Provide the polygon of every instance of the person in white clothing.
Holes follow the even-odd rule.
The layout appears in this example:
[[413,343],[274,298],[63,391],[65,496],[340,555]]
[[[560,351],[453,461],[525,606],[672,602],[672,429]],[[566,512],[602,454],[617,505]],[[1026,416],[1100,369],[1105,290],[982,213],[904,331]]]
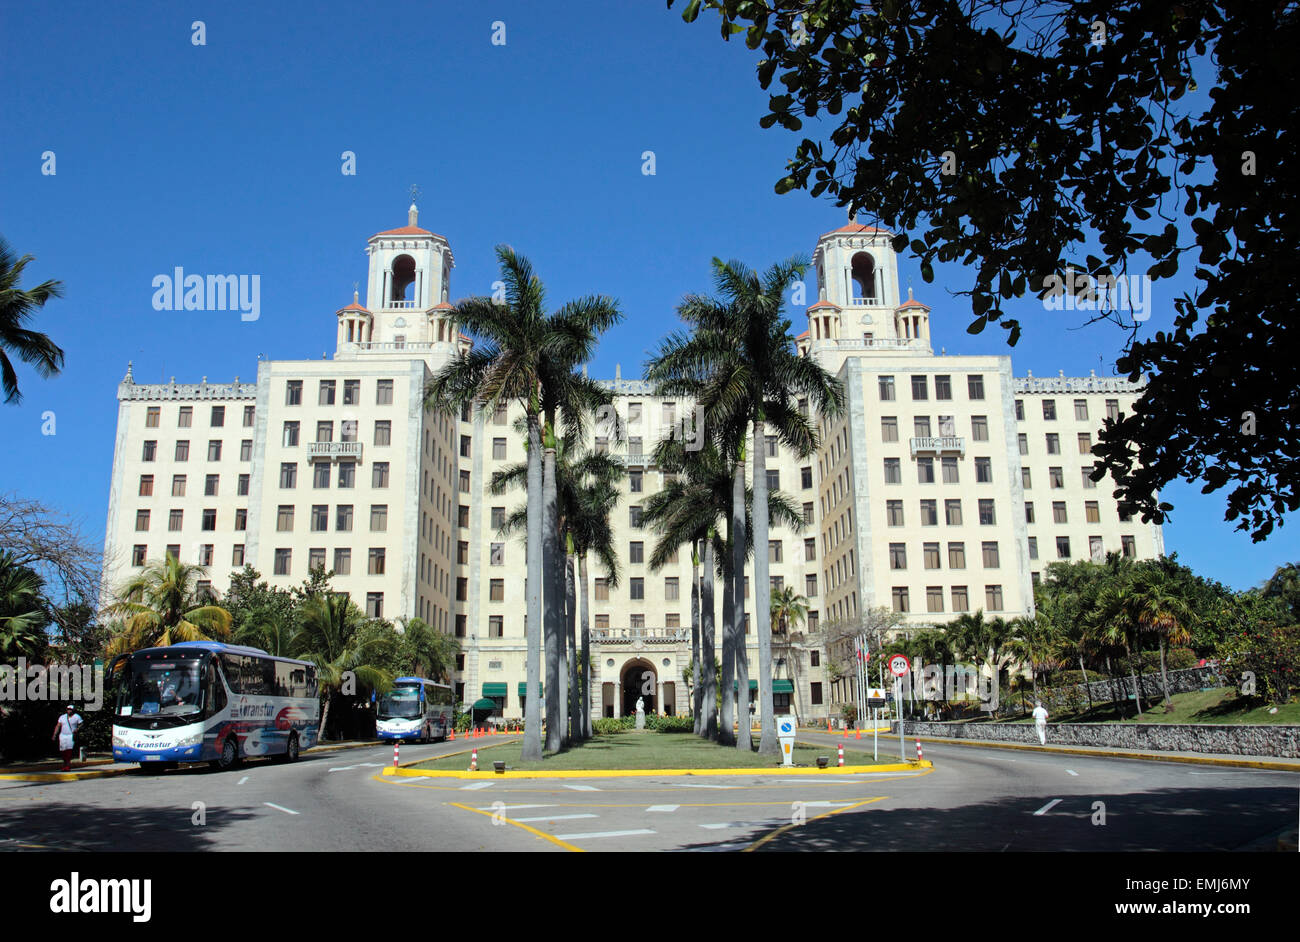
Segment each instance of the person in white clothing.
[[71,759],[74,749],[75,734],[84,721],[76,712],[73,704],[67,704],[65,715],[58,717],[53,737],[56,742],[61,753],[63,761],[62,771],[71,771]]
[[1036,701],[1036,705],[1032,714],[1040,743],[1045,745],[1045,733],[1048,716],[1048,713],[1042,705],[1041,701]]

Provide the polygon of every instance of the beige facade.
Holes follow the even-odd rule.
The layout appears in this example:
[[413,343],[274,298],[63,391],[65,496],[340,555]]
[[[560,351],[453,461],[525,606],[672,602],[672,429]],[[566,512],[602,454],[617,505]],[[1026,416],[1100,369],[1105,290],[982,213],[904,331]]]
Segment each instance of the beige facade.
[[[526,550],[522,534],[501,535],[501,523],[523,503],[523,491],[493,496],[487,486],[494,472],[525,461],[514,408],[490,416],[422,408],[422,389],[435,370],[469,344],[451,319],[448,278],[453,259],[445,238],[417,227],[414,206],[407,226],[371,237],[367,307],[355,300],[336,315],[336,353],[331,360],[264,361],[254,382],[136,385],[129,370],[118,391],[119,415],[106,544],[105,581],[110,590],[168,550],[209,567],[213,591],[224,592],[232,571],[251,563],[274,585],[298,585],[317,563],[334,572],[333,584],[369,613],[394,620],[418,617],[463,639],[456,683],[464,700],[497,699],[506,717],[523,716]],[[1085,480],[1089,450],[1107,413],[1129,410],[1142,387],[1113,378],[1014,378],[1008,356],[946,356],[933,353],[929,308],[910,297],[900,304],[896,262],[886,233],[853,223],[820,237],[814,259],[820,292],[797,344],[844,382],[848,409],[834,421],[823,420],[820,452],[803,459],[767,440],[769,483],[790,497],[807,521],[801,529],[773,525],[768,550],[772,586],[791,585],[807,598],[809,619],[788,638],[774,640],[774,689],[778,709],[812,719],[836,714],[853,694],[828,672],[823,639],[827,626],[850,624],[873,606],[905,611],[908,628],[939,624],[975,609],[1008,617],[1032,612],[1032,585],[1047,562],[1117,550],[1141,558],[1164,553],[1160,527],[1120,519],[1108,485]],[[688,547],[658,572],[648,566],[656,536],[640,522],[640,510],[664,480],[649,458],[659,437],[689,414],[691,402],[655,397],[648,383],[618,377],[608,382],[628,438],[612,447],[629,469],[614,521],[622,572],[617,588],[594,563],[589,573],[593,643],[592,715],[623,715],[641,697],[650,711],[688,713],[692,568]],[[757,641],[750,634],[750,677],[757,683]],[[597,426],[589,446],[610,449]]]

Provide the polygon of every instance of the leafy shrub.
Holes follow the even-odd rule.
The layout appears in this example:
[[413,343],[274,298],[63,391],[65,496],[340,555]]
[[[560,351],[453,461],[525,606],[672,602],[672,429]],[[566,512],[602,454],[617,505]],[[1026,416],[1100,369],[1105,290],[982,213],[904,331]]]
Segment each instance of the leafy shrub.
[[694,732],[694,725],[693,718],[689,717],[665,716],[649,716],[646,720],[646,728],[659,732],[674,733],[684,732],[689,733]]
[[635,723],[634,717],[617,717],[613,718],[598,718],[593,720],[593,732],[597,734],[609,734],[625,732],[634,729]]

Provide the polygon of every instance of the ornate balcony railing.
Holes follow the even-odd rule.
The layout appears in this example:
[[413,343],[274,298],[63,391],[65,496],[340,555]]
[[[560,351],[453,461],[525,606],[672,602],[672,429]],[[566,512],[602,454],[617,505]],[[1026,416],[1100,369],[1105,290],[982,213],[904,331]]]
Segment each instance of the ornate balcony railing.
[[965,452],[965,438],[960,436],[944,436],[942,437],[913,437],[910,441],[910,448],[912,457],[924,453],[955,452],[963,456]]
[[308,460],[320,459],[353,458],[360,460],[362,455],[362,442],[308,442]]
[[690,640],[690,629],[661,627],[635,628],[621,628],[595,629],[591,631],[593,640],[603,643],[627,643],[638,642],[661,643],[676,643]]

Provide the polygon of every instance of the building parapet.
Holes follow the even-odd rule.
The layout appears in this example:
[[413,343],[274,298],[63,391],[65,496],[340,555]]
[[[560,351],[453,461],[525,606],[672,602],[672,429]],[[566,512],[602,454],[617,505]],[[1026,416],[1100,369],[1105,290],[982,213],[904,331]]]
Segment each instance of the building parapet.
[[690,640],[690,628],[651,627],[647,628],[625,628],[591,629],[592,641],[604,643],[656,642],[661,643],[676,643]]
[[237,377],[233,383],[207,383],[206,378],[200,383],[136,384],[129,380],[119,383],[118,400],[225,400],[238,399],[256,400],[258,385],[254,382],[240,382]]
[[1146,387],[1146,381],[1133,382],[1123,377],[1099,377],[1094,374],[1088,377],[1034,377],[1031,372],[1027,377],[1013,379],[1014,391],[1018,394],[1093,393],[1141,393]]

